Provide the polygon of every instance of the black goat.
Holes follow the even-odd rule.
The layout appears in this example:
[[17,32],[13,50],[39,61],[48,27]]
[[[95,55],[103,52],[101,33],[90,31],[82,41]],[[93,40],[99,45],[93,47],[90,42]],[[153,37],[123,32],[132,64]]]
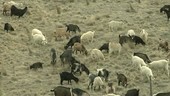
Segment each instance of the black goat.
[[62,63],[63,66],[64,64],[64,62],[66,62],[70,64],[74,61],[71,60],[73,59],[72,56],[72,49],[67,48],[69,49],[66,50],[60,55],[60,59]]
[[60,84],[62,85],[64,80],[67,80],[69,85],[70,83],[71,85],[71,80],[74,80],[77,84],[78,82],[80,80],[71,73],[67,72],[63,72],[61,73],[60,74]]
[[117,73],[116,72],[117,76],[118,83],[119,87],[121,83],[122,85],[122,86],[126,87],[128,85],[127,82],[127,77],[123,74],[119,73],[121,74]]
[[108,54],[109,50],[109,43],[104,43],[99,49],[100,51],[105,50],[106,50]]
[[16,6],[12,5],[11,8],[11,16],[16,15],[14,16],[18,16],[18,18],[22,17],[26,12],[27,11],[27,7],[26,7],[23,9],[18,9]]
[[64,49],[67,49],[70,45],[71,47],[75,44],[73,43],[79,42],[80,44],[80,37],[82,36],[79,35],[77,36],[72,37],[66,45],[65,47],[64,45]]
[[57,58],[56,54],[56,50],[53,48],[51,48],[51,53],[50,51],[51,59],[51,64],[54,65],[55,65],[57,60],[55,59]]
[[167,92],[163,93],[159,93],[152,95],[155,96],[170,96],[170,92]]
[[136,52],[132,55],[137,56],[143,59],[145,63],[150,63],[151,61],[147,55],[147,54],[142,53],[138,52]]
[[34,64],[30,65],[30,69],[34,69],[37,70],[39,68],[43,68],[42,64],[44,63],[39,62],[35,62],[37,63],[32,63]]
[[7,23],[5,23],[4,26],[4,30],[8,31],[6,32],[10,31],[14,31],[14,29],[11,24]]
[[119,36],[119,42],[122,47],[124,43],[133,42],[131,37],[123,35],[124,36],[120,35]]
[[165,9],[164,12],[166,13],[167,17],[167,21],[169,21],[170,15],[170,10]]
[[89,96],[91,95],[87,92],[79,88],[73,88],[72,91],[72,93],[76,94],[76,96],[85,96],[82,94],[86,94],[85,93]]
[[135,45],[139,44],[146,45],[146,43],[138,36],[130,36],[128,37],[132,38],[132,40],[135,44]]
[[72,89],[68,87],[60,86],[55,87],[53,90],[50,91],[55,93],[53,94],[56,96],[72,96]]
[[66,32],[70,31],[69,32],[69,34],[71,30],[72,31],[76,33],[76,31],[81,32],[80,28],[76,25],[72,24],[67,24],[69,25],[65,24],[67,28]]
[[84,96],[85,92],[88,96],[90,96],[89,93],[88,93],[85,91],[79,88],[71,88],[62,86],[58,86],[56,87],[52,90],[50,91],[55,93],[53,94],[56,96],[75,96],[72,94],[76,94],[76,96]]
[[160,9],[160,13],[161,13],[166,10],[169,10],[170,12],[170,5],[165,5]]
[[130,89],[130,91],[129,89],[125,95],[126,96],[139,96],[139,89]]

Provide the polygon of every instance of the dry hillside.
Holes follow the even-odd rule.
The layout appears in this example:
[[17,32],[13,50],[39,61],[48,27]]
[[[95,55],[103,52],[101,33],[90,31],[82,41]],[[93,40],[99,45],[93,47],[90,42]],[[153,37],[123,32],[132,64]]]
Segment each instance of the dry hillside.
[[[142,76],[139,71],[134,68],[131,64],[131,54],[134,52],[142,52],[148,54],[152,60],[166,59],[169,53],[162,51],[157,51],[158,42],[159,38],[170,41],[169,39],[170,35],[170,22],[167,22],[166,14],[160,13],[160,8],[164,5],[169,3],[169,0],[141,0],[141,3],[138,3],[137,0],[96,0],[96,2],[91,2],[94,0],[89,0],[89,5],[86,4],[86,0],[73,0],[75,2],[70,2],[71,0],[13,0],[17,2],[22,2],[24,6],[28,6],[29,15],[28,13],[19,19],[15,16],[5,16],[2,14],[0,14],[0,57],[0,70],[1,74],[0,81],[0,96],[55,96],[50,90],[54,88],[55,86],[60,85],[59,73],[63,71],[69,71],[69,67],[67,65],[62,67],[59,59],[59,55],[64,51],[64,45],[68,42],[67,38],[59,41],[55,41],[53,34],[57,27],[61,27],[64,23],[69,24],[69,23],[76,24],[80,27],[81,31],[80,33],[72,34],[72,35],[82,34],[87,31],[92,30],[96,31],[93,43],[85,44],[88,51],[94,48],[99,48],[103,43],[111,41],[118,42],[118,34],[124,34],[130,29],[134,29],[138,36],[140,32],[143,28],[149,33],[148,40],[146,46],[138,45],[131,48],[127,47],[128,46],[123,47],[120,56],[113,54],[111,58],[109,58],[107,53],[103,52],[106,59],[105,61],[92,62],[89,55],[85,56],[81,54],[73,54],[76,58],[87,66],[93,74],[97,68],[106,68],[111,71],[110,80],[116,88],[116,94],[120,94],[124,96],[127,90],[133,88],[140,88],[140,96],[149,96],[149,83],[142,80]],[[153,71],[155,79],[153,82],[153,93],[170,91],[170,78],[166,74],[162,72]],[[101,96],[106,93],[104,90],[100,91],[87,90],[88,80],[88,76],[84,73],[80,76],[77,77],[81,80],[78,84],[67,85],[67,82],[64,82],[65,87],[66,86],[78,87],[89,92],[93,96]],[[45,45],[33,44],[32,38],[30,34],[33,28],[36,28],[42,31],[45,35],[49,43]],[[129,86],[126,88],[117,85],[116,72],[122,73],[126,75],[128,79]],[[121,21],[125,23],[113,32],[109,32],[108,23],[108,22],[112,20]],[[57,63],[55,67],[51,66],[50,61],[50,48],[55,48],[57,52]],[[32,70],[29,70],[29,66],[36,62],[44,62],[43,68],[36,71]],[[15,31],[8,33],[3,30],[4,23],[9,22],[15,29]],[[8,0],[0,0],[2,5],[2,1],[10,1]],[[131,9],[130,4],[132,7]]]

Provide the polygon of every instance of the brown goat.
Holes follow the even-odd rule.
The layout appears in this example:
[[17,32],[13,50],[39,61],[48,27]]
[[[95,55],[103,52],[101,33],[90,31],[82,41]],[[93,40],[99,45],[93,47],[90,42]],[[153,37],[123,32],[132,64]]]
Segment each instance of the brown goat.
[[77,51],[81,51],[79,52],[81,53],[82,52],[86,55],[87,55],[87,51],[83,44],[76,42],[75,44],[74,42],[73,48],[73,52],[75,52],[75,50],[77,55]]
[[160,50],[160,48],[164,49],[166,52],[169,51],[168,42],[166,41],[164,41],[160,39],[160,42],[158,46],[158,50]]
[[58,40],[59,37],[61,40],[62,37],[66,37],[66,39],[69,39],[70,35],[68,32],[67,33],[65,28],[57,28],[55,33],[54,31],[54,33],[55,40]]

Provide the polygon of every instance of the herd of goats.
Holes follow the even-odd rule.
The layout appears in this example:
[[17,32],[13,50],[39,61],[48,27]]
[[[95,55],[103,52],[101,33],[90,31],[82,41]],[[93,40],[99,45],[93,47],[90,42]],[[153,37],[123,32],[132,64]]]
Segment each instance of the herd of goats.
[[[83,43],[88,42],[93,42],[93,38],[95,33],[95,31],[89,31],[80,35],[76,35],[69,39],[68,43],[64,46],[64,52],[60,55],[60,59],[63,66],[64,66],[65,62],[69,64],[71,68],[71,72],[62,72],[58,75],[60,75],[60,84],[63,85],[63,81],[68,81],[68,84],[71,83],[71,79],[77,83],[79,82],[79,80],[74,74],[78,72],[80,73],[84,72],[89,76],[89,80],[88,89],[90,88],[95,90],[98,85],[99,89],[100,87],[104,88],[104,81],[107,82],[109,77],[110,72],[106,69],[105,68],[97,69],[97,74],[92,74],[86,66],[72,56],[73,51],[77,53],[79,50],[79,52],[84,54],[85,56],[88,53]],[[98,59],[105,60],[105,58],[102,52],[105,49],[109,54],[110,55],[114,52],[118,51],[118,55],[120,54],[121,48],[125,43],[132,42],[136,45],[140,44],[145,45],[148,37],[148,33],[143,29],[140,36],[136,36],[134,30],[129,30],[127,34],[125,35],[119,35],[119,43],[109,42],[110,43],[105,43],[98,49],[92,49],[90,55],[91,59],[95,61],[100,60]],[[167,74],[169,77],[169,60],[167,59],[155,61],[151,61],[147,55],[143,53],[142,53],[137,52],[132,55],[132,64],[138,68],[140,69],[141,73],[142,74],[147,77],[148,80],[153,79],[154,79],[152,71],[151,67],[152,68],[156,68],[159,70],[160,68],[164,68],[164,70]],[[71,88],[62,86],[58,86],[52,90],[50,90],[54,92],[55,96],[83,96],[83,94],[86,94],[90,96],[90,94],[83,90],[79,88]],[[16,7],[22,5],[21,3],[17,3],[13,1],[8,1],[10,2],[4,2],[3,5],[3,15],[7,15],[9,11],[11,16],[15,15],[16,16],[21,17],[26,13],[28,8],[26,7],[22,9]],[[69,38],[70,36],[70,32],[72,32],[76,33],[77,31],[81,31],[79,27],[79,26],[72,24],[65,24],[66,28],[66,30],[61,28],[56,31],[58,32],[54,32],[56,39],[63,37]],[[35,42],[33,43],[39,43],[44,45],[48,43],[47,40],[41,31],[37,29],[33,29],[31,34]],[[105,85],[106,91],[106,95],[102,95],[105,96],[121,96],[115,94],[115,88],[113,87],[113,83],[109,82]],[[127,78],[124,74],[118,73],[117,73],[117,77],[118,85],[120,85],[125,87],[129,84],[127,82]],[[160,45],[159,43],[158,49],[162,48],[164,50],[167,52],[169,51],[168,42],[166,41],[160,40]],[[129,89],[125,95],[126,96],[139,96],[139,89]],[[51,50],[51,64],[54,65],[56,64],[57,56],[56,51],[53,47]],[[170,15],[170,5],[164,5],[160,10],[161,13],[164,12],[167,14],[168,21],[169,21]],[[37,62],[31,65],[30,64],[30,69],[34,69],[43,68],[43,63],[39,62]],[[10,31],[14,31],[14,29],[11,24],[7,23],[5,23],[4,28],[4,30],[8,32]],[[115,24],[121,24],[121,22],[117,21],[112,21],[108,23],[111,31],[112,31]],[[153,95],[155,96],[170,96],[170,92],[165,92],[167,93],[159,93]]]

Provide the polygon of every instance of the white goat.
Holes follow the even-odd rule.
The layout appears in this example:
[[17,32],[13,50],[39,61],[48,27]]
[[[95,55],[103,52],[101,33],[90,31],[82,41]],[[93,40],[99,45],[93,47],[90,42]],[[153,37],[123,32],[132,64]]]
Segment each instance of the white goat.
[[108,23],[110,32],[117,31],[119,27],[120,29],[121,27],[123,23],[124,22],[119,21],[115,21],[113,20],[109,22]]
[[140,36],[146,43],[148,38],[148,33],[145,29],[142,29],[141,33],[140,31]]
[[47,41],[44,35],[38,34],[34,34],[36,35],[33,35],[34,42],[41,42],[44,46],[47,42]]
[[36,34],[38,34],[43,35],[41,31],[37,29],[33,29],[32,32],[32,36]]
[[93,85],[94,91],[97,86],[98,86],[99,90],[101,88],[99,87],[104,87],[104,83],[101,78],[102,77],[97,76],[97,78],[96,76],[93,82]]
[[147,65],[142,58],[141,58],[137,56],[132,55],[132,62],[133,66],[134,64],[138,67],[143,66],[147,66]]
[[34,41],[37,42],[41,42],[44,46],[47,42],[47,41],[45,37],[40,30],[36,29],[33,29],[31,34],[33,38]]
[[153,62],[149,63],[149,67],[154,69],[154,68],[158,70],[162,69],[166,71],[168,76],[169,76],[169,59],[167,60],[163,60],[151,61]]
[[101,59],[105,60],[103,53],[98,49],[94,48],[96,49],[92,49],[91,54],[91,59],[93,60],[97,60]]
[[152,80],[153,78],[154,80],[152,71],[149,67],[145,66],[141,66],[140,64],[140,70],[141,74],[147,77],[148,81],[150,80],[150,76]]
[[87,32],[82,34],[81,38],[80,36],[81,42],[81,43],[88,42],[92,41],[91,42],[92,44],[93,40],[93,39],[95,31],[89,31]]
[[109,42],[109,55],[112,56],[110,55],[114,52],[118,52],[118,56],[119,55],[121,51],[121,47],[120,43]]
[[135,30],[130,29],[129,31],[128,29],[127,36],[135,36],[136,35],[134,31]]

